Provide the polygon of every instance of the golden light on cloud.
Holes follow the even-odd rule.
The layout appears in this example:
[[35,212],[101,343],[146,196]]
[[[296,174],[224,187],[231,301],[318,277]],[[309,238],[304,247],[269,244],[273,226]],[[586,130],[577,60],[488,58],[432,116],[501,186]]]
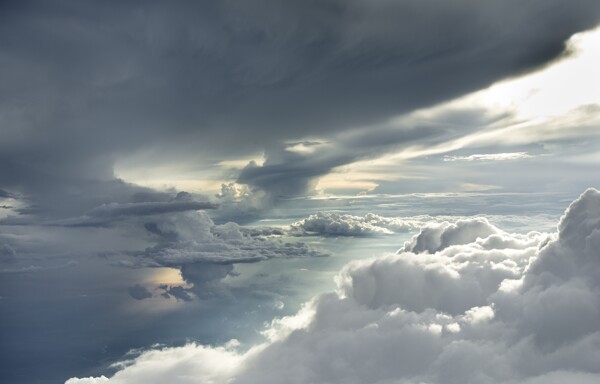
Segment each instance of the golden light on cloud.
[[320,139],[309,139],[299,142],[289,142],[286,147],[286,151],[300,154],[305,155],[309,155],[313,153],[318,149],[323,146],[328,144],[327,142]]
[[336,169],[332,172],[320,178],[315,188],[319,191],[325,192],[338,191],[347,191],[368,192],[372,191],[378,187],[381,181],[388,181],[425,179],[420,170],[412,169],[410,173],[404,172],[398,172],[398,161],[392,161],[387,157],[383,157],[375,159],[363,160]]
[[332,173],[320,179],[315,187],[316,190],[325,192],[338,190],[339,191],[351,190],[362,191],[371,191],[375,189],[379,184],[377,182],[369,180],[352,180],[347,178],[341,177],[340,178],[338,174]]
[[258,165],[262,165],[265,160],[264,154],[236,159],[218,161],[211,166],[199,169],[195,165],[186,162],[161,164],[147,164],[134,157],[127,159],[122,159],[115,165],[114,170],[115,177],[139,185],[160,190],[172,189],[200,193],[218,193],[221,189],[221,185],[229,183],[235,180],[236,174],[232,174],[232,171],[239,171],[253,161]]
[[246,167],[249,163],[254,162],[259,166],[263,165],[264,161],[265,161],[265,157],[264,153],[259,156],[247,157],[247,158],[227,160],[219,161],[216,165],[221,168],[226,169],[240,170]]
[[228,180],[220,179],[212,180],[208,180],[200,178],[195,178],[187,179],[181,178],[143,177],[132,175],[119,173],[115,175],[121,179],[138,185],[158,190],[168,190],[172,189],[180,191],[185,191],[195,193],[205,192],[214,193],[218,192],[222,184],[228,182]]
[[187,284],[182,278],[181,273],[179,269],[171,268],[157,268],[146,278],[146,282],[157,286],[162,284],[171,285],[186,286],[187,288]]

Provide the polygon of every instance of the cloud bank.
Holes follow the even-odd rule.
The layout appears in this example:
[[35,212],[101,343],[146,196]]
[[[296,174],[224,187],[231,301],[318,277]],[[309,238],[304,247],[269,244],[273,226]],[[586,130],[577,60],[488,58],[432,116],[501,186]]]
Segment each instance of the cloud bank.
[[[493,233],[503,233],[490,222],[496,225],[513,225],[527,222],[532,229],[541,224],[532,217],[509,215],[468,216],[460,215],[425,215],[390,217],[369,213],[362,215],[343,214],[335,212],[319,211],[286,227],[243,228],[244,232],[267,235],[313,236],[336,237],[367,237],[412,232],[420,233],[401,248],[408,251],[421,252],[424,248],[434,252],[437,248],[453,244],[463,244],[473,241],[479,237],[486,237]],[[555,219],[548,219],[547,225],[553,226]]]
[[422,221],[408,219],[383,217],[373,213],[368,213],[363,216],[358,216],[346,214],[340,214],[333,212],[318,212],[304,219],[294,223],[290,226],[292,234],[309,235],[336,236],[368,236],[386,234],[391,234],[397,232],[406,232],[417,229],[422,225]]
[[[183,347],[148,351],[124,364],[122,369],[109,379],[69,379],[66,384],[103,382],[114,383],[262,383],[480,383],[528,384],[539,383],[592,383],[600,380],[600,368],[597,363],[600,356],[600,269],[600,191],[589,189],[573,202],[560,220],[557,234],[532,232],[525,235],[509,234],[480,219],[425,229],[396,254],[349,263],[337,276],[338,292],[321,295],[306,304],[297,315],[273,321],[265,333],[270,340],[241,353],[233,342],[221,348],[190,344]],[[435,229],[436,236],[422,236]]]

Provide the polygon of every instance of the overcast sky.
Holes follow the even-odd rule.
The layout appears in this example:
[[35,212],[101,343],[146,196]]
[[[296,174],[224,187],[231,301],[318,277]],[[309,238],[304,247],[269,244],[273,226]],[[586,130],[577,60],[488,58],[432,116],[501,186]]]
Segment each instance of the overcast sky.
[[[299,382],[375,383],[450,382],[596,382],[598,371],[580,356],[599,356],[600,292],[597,283],[600,223],[597,192],[585,190],[600,187],[600,5],[597,0],[444,0],[60,1],[3,1],[0,5],[0,311],[0,381],[14,383],[61,383],[72,377],[112,377],[111,382],[149,383],[144,361],[166,358],[161,382],[223,382],[278,383],[293,370]],[[546,319],[544,302],[564,304],[581,331],[567,330]],[[410,345],[424,358],[416,365],[409,350],[380,342],[394,326],[402,328],[391,340]],[[473,356],[503,357],[471,376]],[[571,293],[590,306],[587,312],[568,301]],[[338,311],[348,313],[348,324],[330,323]],[[560,258],[571,259],[569,276],[560,273]],[[363,341],[374,362],[364,361]],[[151,351],[156,342],[173,349]],[[555,229],[561,215],[572,202],[572,208]],[[526,353],[534,356],[529,363],[518,362]],[[345,340],[344,331],[362,334]],[[330,357],[341,351],[348,352],[333,362]]]

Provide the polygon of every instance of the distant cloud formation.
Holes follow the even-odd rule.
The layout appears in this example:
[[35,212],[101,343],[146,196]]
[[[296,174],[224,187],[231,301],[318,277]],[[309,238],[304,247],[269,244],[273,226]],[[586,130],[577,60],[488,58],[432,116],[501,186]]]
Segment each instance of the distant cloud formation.
[[534,217],[504,215],[472,216],[424,215],[397,217],[388,217],[370,213],[362,215],[356,215],[319,211],[289,225],[281,227],[269,227],[241,228],[246,233],[266,236],[273,235],[340,237],[370,237],[418,231],[417,235],[400,249],[417,253],[426,250],[433,252],[439,248],[444,248],[450,245],[470,243],[479,237],[486,237],[492,234],[500,235],[504,232],[489,222],[531,222],[532,227],[536,225]]
[[328,236],[368,236],[386,234],[391,234],[395,232],[407,232],[418,228],[424,223],[421,221],[398,218],[389,218],[370,213],[363,216],[358,216],[346,214],[340,214],[332,212],[318,212],[304,219],[290,225],[292,235],[295,233],[302,234]]
[[597,363],[600,353],[600,259],[600,190],[589,189],[570,205],[561,219],[556,234],[533,232],[526,235],[509,234],[480,219],[442,227],[437,236],[415,236],[404,251],[379,258],[351,262],[337,275],[338,293],[323,294],[308,302],[297,315],[274,321],[266,333],[271,341],[253,347],[247,352],[238,352],[234,342],[221,347],[210,347],[193,344],[144,352],[109,379],[69,379],[66,384],[103,382],[132,384],[217,382],[222,383],[413,383],[417,382],[458,384],[488,382],[509,384],[558,383],[593,383],[600,380],[600,368]]
[[526,159],[534,157],[526,152],[514,152],[512,153],[506,153],[484,154],[475,154],[467,156],[453,156],[447,155],[443,157],[443,161],[447,161],[451,162],[456,161],[500,161],[515,160]]
[[[145,222],[144,226],[156,242],[156,245],[139,252],[132,253],[142,265],[146,264],[151,265],[155,263],[164,266],[174,266],[191,263],[207,263],[228,264],[254,262],[274,258],[291,258],[301,256],[322,256],[323,254],[309,247],[303,242],[285,242],[279,239],[267,238],[259,231],[245,231],[238,224],[231,222],[220,225],[215,225],[207,214],[199,212],[191,212],[159,216]],[[267,235],[272,232],[268,230]]]
[[[220,225],[215,224],[205,212],[197,212],[179,212],[157,215],[142,219],[141,222],[155,244],[142,250],[125,252],[115,255],[118,265],[136,267],[167,267],[180,269],[183,280],[188,283],[190,287],[174,286],[164,286],[162,296],[166,298],[173,297],[185,301],[191,301],[194,296],[205,298],[220,294],[223,290],[220,284],[221,280],[233,273],[234,264],[259,262],[271,259],[288,259],[302,257],[323,257],[329,255],[301,241],[292,242],[270,237],[275,230],[249,231],[232,222]],[[129,293],[135,298],[142,292],[139,288],[129,288]]]

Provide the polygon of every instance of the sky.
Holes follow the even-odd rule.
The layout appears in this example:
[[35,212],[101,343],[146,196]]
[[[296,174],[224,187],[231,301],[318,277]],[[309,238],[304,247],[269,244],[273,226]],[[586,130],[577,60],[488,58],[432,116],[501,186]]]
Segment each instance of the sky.
[[600,380],[600,172],[600,2],[593,0],[423,0],[83,1],[2,1],[0,12],[0,383],[109,383],[471,383],[475,384],[596,383]]

